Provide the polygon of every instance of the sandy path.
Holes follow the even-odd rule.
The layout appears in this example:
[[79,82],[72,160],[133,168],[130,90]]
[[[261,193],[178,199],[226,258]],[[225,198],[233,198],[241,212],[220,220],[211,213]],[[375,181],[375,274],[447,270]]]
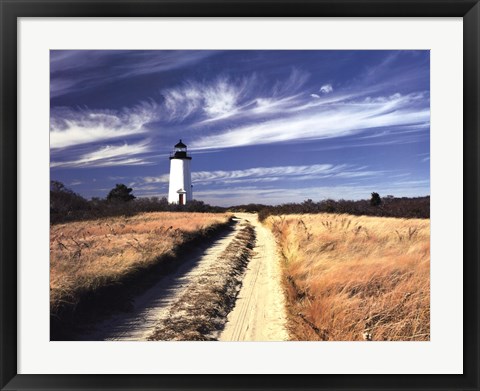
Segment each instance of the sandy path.
[[256,214],[236,214],[239,218],[249,220],[256,230],[256,245],[253,250],[255,254],[249,263],[234,309],[230,312],[227,323],[219,339],[223,341],[279,341],[288,340],[288,334],[285,327],[286,321],[284,298],[280,283],[281,270],[275,240],[272,233],[259,222]]
[[237,218],[237,222],[232,231],[214,242],[208,247],[200,249],[174,273],[164,277],[156,284],[134,300],[132,311],[116,315],[96,325],[93,331],[84,335],[81,340],[128,340],[133,341],[146,340],[154,331],[156,324],[169,315],[171,307],[202,275],[215,262],[219,256],[238,233],[241,228]]

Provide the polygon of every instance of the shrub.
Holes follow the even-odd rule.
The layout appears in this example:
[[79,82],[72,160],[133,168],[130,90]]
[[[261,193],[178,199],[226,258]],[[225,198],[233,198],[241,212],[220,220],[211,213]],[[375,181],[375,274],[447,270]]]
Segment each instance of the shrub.
[[127,202],[132,200],[136,198],[133,194],[130,193],[134,190],[132,188],[128,188],[126,185],[122,184],[117,184],[115,188],[110,191],[107,196],[107,201],[120,202]]

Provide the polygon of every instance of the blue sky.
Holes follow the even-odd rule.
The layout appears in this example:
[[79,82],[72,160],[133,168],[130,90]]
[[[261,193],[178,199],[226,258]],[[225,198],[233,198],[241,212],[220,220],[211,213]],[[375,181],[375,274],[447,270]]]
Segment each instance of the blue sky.
[[104,197],[117,182],[133,186],[135,196],[166,196],[168,191],[169,153],[180,137],[186,144],[192,157],[192,175],[194,198],[215,205],[225,206],[251,202],[270,204],[328,199],[366,199],[374,191],[383,196],[422,196],[430,194],[430,51],[76,51],[56,51],[51,51],[51,118],[50,125],[51,177],[87,198]]

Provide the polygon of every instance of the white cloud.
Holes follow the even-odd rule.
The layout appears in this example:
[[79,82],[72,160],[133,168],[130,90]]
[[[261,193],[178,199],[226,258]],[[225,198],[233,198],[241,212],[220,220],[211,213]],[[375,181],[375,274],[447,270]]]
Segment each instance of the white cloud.
[[[214,52],[204,50],[196,51],[192,50],[184,51],[167,50],[163,51],[149,51],[135,50],[127,51],[109,50],[105,51],[95,50],[52,50],[50,54],[51,74],[51,98],[74,92],[87,90],[114,81],[136,76],[162,72],[180,68],[191,65],[212,55]],[[105,77],[105,72],[93,72],[92,70],[100,68],[108,69],[108,78]],[[66,70],[72,76],[64,76]]]
[[317,165],[291,166],[263,167],[251,168],[242,170],[222,171],[205,171],[192,173],[192,180],[195,182],[209,182],[216,181],[225,183],[229,180],[231,181],[260,179],[267,180],[272,179],[277,180],[282,178],[309,175],[329,174],[338,172],[346,166],[336,166],[329,164],[315,164]]
[[105,167],[120,166],[124,166],[141,165],[150,164],[150,162],[138,158],[134,158],[124,159],[119,158],[117,159],[112,159],[103,161],[99,161],[94,163],[78,163],[78,161],[60,162],[52,162],[50,165],[51,168],[64,167],[68,167],[72,168],[79,167],[85,167],[89,166],[92,167]]
[[309,74],[294,68],[286,78],[276,81],[273,86],[264,86],[261,78],[255,74],[237,79],[222,75],[212,81],[206,82],[186,81],[182,86],[162,91],[165,102],[166,114],[172,121],[182,121],[195,114],[200,115],[204,118],[199,124],[222,120],[236,116],[249,117],[263,115],[270,115],[281,112],[295,104],[294,99],[300,96],[300,91],[309,78]]
[[[192,173],[192,181],[197,186],[213,184],[217,186],[245,183],[274,182],[281,180],[309,180],[319,178],[335,177],[342,178],[356,178],[377,176],[382,174],[382,171],[374,171],[366,170],[366,167],[356,167],[349,165],[316,164],[312,165],[292,166],[256,167],[247,169],[226,171],[222,170],[210,171],[200,171]],[[157,177],[146,177],[142,179],[146,183],[169,183],[169,175],[165,174]]]
[[204,106],[203,108],[209,117],[213,117],[229,115],[236,110],[237,102],[241,94],[242,87],[238,88],[230,84],[225,80],[220,80],[215,86],[214,88],[206,89],[204,94]]
[[250,89],[249,85],[254,81],[255,76],[234,80],[228,78],[223,76],[218,78],[212,82],[206,82],[200,83],[192,81],[187,81],[180,87],[170,89],[162,91],[165,102],[165,106],[167,113],[171,120],[178,121],[182,121],[195,113],[201,113],[209,119],[226,118],[235,114],[239,108],[238,106],[241,100],[245,99],[245,95]]
[[424,179],[422,180],[415,180],[403,181],[399,181],[394,184],[397,186],[402,186],[409,187],[407,186],[416,187],[420,187],[424,186],[428,187],[430,182],[428,179]]
[[275,84],[271,92],[273,97],[282,97],[291,95],[297,93],[306,83],[310,77],[310,74],[297,68],[292,68],[292,69],[288,77],[284,79],[278,80]]
[[75,110],[64,108],[60,108],[52,111],[50,131],[50,145],[51,149],[59,149],[94,142],[141,134],[147,132],[145,125],[158,119],[158,108],[156,102],[142,102],[138,105],[131,108],[125,108],[119,111],[109,110]]
[[79,159],[70,161],[58,162],[51,162],[51,167],[101,167],[127,165],[139,165],[148,164],[149,162],[142,158],[132,158],[128,156],[143,154],[150,151],[149,147],[146,143],[132,144],[130,145],[125,143],[125,144],[118,146],[108,145],[89,153],[82,155]]
[[333,90],[333,88],[331,84],[326,84],[322,86],[321,85],[320,91],[321,93],[326,94],[331,93]]
[[267,188],[243,187],[223,189],[205,190],[194,191],[194,198],[204,201],[212,205],[228,206],[252,203],[252,198],[255,202],[274,205],[290,202],[302,202],[308,199],[314,200],[315,202],[327,199],[349,199],[353,200],[364,199],[369,199],[372,191],[378,191],[382,195],[391,194],[397,197],[413,197],[430,194],[429,181],[417,181],[416,183],[406,184],[389,184],[387,185],[378,183],[367,185],[349,185],[327,186],[298,187],[294,188]]
[[145,183],[168,183],[169,181],[169,174],[165,174],[157,177],[144,177],[143,179]]
[[313,98],[316,98],[317,99],[321,97],[317,94],[312,93],[312,94],[309,95]]
[[396,94],[389,97],[375,99],[374,101],[357,100],[349,100],[323,106],[314,106],[300,112],[286,113],[286,117],[279,117],[259,123],[248,125],[226,130],[222,133],[214,134],[200,138],[192,143],[191,148],[199,150],[227,148],[251,145],[256,145],[294,140],[323,139],[356,134],[370,128],[389,126],[402,126],[429,122],[430,112],[428,107],[418,109],[417,105],[422,102],[422,96],[418,94],[404,95]]

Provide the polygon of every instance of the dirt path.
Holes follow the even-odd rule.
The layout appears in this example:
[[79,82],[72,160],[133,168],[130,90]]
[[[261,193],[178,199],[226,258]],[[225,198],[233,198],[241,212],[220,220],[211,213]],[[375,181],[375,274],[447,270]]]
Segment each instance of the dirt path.
[[211,244],[198,249],[176,272],[162,278],[153,286],[134,300],[132,310],[126,313],[121,313],[99,323],[89,332],[82,336],[81,340],[115,340],[144,341],[152,338],[158,325],[169,322],[176,313],[178,302],[189,290],[194,290],[207,280],[218,265],[221,254],[239,234],[247,219],[255,229],[256,241],[253,251],[254,256],[249,262],[233,309],[228,316],[226,324],[218,339],[225,341],[279,341],[289,339],[285,327],[285,314],[283,293],[280,284],[280,267],[274,238],[271,232],[260,224],[256,214],[236,214],[236,222],[231,231]]
[[209,246],[195,251],[188,260],[173,273],[160,279],[156,284],[134,300],[132,310],[126,313],[120,313],[96,325],[94,330],[83,335],[82,340],[125,340],[136,341],[147,340],[154,331],[156,325],[168,316],[172,306],[213,264],[241,229],[240,221],[236,218],[237,222],[232,230]]
[[249,220],[256,230],[256,245],[253,249],[255,256],[250,260],[234,309],[230,312],[226,326],[219,339],[223,341],[279,341],[288,340],[288,334],[285,327],[286,321],[284,298],[280,283],[280,267],[275,240],[272,233],[259,222],[256,214],[236,214],[239,218]]

